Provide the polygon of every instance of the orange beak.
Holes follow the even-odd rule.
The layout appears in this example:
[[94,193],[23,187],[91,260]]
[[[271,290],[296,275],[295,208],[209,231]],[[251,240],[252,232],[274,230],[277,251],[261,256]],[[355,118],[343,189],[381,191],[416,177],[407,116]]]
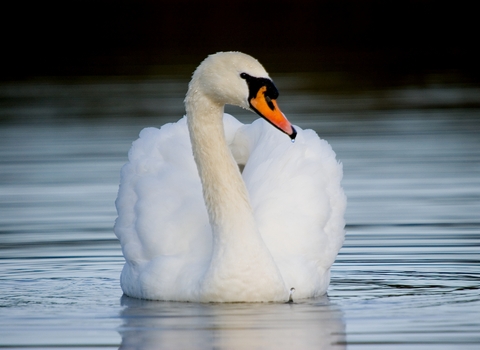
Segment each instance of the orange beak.
[[271,99],[271,98],[265,95],[267,88],[265,85],[258,90],[257,95],[250,100],[250,105],[258,114],[264,118],[273,125],[288,135],[293,141],[295,138],[297,133],[285,116],[281,111],[278,106],[275,99]]

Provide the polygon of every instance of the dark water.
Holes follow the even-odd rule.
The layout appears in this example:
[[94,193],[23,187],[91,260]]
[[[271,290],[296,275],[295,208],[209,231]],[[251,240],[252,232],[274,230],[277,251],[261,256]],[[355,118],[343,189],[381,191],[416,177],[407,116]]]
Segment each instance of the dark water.
[[[307,76],[280,76],[276,80],[282,94],[279,102],[292,123],[313,129],[332,144],[344,166],[344,187],[349,201],[347,213],[347,238],[334,266],[328,296],[289,304],[208,304],[149,302],[123,297],[118,282],[124,258],[111,229],[116,216],[114,204],[121,168],[131,143],[144,126],[156,126],[179,119],[183,112],[183,95],[188,81],[174,78],[87,80],[68,82],[42,81],[0,84],[0,296],[0,348],[121,348],[278,349],[479,349],[480,342],[480,88],[432,84],[422,87],[406,87],[332,94],[316,91]],[[254,116],[232,108],[231,112],[244,121],[252,121]]]

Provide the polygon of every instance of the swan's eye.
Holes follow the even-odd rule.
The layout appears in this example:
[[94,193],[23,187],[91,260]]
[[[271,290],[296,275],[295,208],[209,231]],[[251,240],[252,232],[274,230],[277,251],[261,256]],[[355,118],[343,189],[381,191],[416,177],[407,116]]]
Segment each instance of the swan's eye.
[[249,90],[249,95],[248,100],[250,101],[255,98],[256,98],[260,90],[262,91],[263,95],[268,106],[272,111],[275,109],[274,103],[271,101],[278,98],[279,93],[272,81],[268,78],[253,77],[246,73],[241,73],[240,77],[246,80]]

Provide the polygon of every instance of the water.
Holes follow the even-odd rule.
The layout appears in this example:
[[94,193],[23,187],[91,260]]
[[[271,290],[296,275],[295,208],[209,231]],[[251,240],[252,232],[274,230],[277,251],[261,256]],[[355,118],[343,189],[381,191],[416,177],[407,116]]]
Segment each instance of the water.
[[[122,297],[118,279],[124,260],[111,228],[116,216],[114,204],[121,168],[131,143],[142,128],[177,120],[183,113],[182,101],[187,81],[181,78],[81,80],[74,82],[38,81],[0,84],[0,235],[0,348],[145,348],[252,349],[256,348],[343,349],[477,349],[480,345],[480,136],[480,90],[472,87],[431,85],[422,88],[408,87],[330,94],[314,90],[305,76],[280,76],[275,80],[282,94],[278,102],[293,124],[314,129],[331,143],[344,167],[344,186],[348,199],[346,242],[333,267],[328,297],[283,304],[207,304],[152,302]],[[244,121],[252,121],[254,116],[230,107],[230,111]]]

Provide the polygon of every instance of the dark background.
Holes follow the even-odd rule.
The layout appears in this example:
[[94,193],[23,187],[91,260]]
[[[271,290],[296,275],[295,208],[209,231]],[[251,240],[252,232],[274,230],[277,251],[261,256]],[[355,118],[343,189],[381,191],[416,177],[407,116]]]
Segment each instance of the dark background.
[[57,1],[20,1],[3,5],[1,80],[5,81],[43,76],[112,75],[147,75],[164,70],[195,67],[206,55],[219,51],[238,50],[251,54],[265,64],[270,71],[341,71],[367,76],[372,79],[393,81],[439,73],[476,84],[480,79],[478,64],[478,14],[473,8],[473,2],[420,0],[414,1],[336,0],[218,1],[214,0],[192,1],[183,0],[171,1],[162,0],[152,1],[74,0],[61,3]]

